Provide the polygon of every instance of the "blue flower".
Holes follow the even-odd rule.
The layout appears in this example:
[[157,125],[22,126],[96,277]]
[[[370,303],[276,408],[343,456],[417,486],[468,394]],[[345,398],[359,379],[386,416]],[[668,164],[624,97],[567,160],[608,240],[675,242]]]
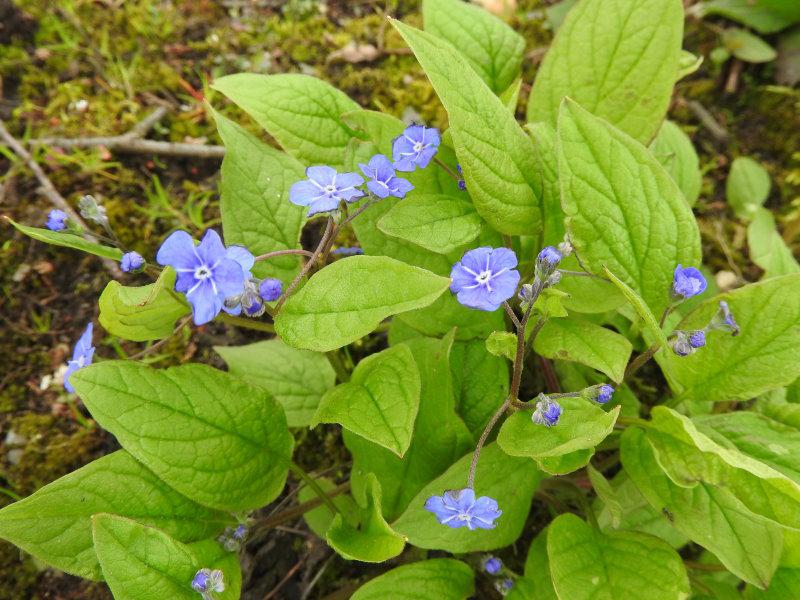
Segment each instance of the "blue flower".
[[[562,253],[556,248],[552,246],[547,246],[541,250],[537,257],[535,265],[535,277],[541,282],[546,282],[554,273],[559,264],[563,258]],[[559,276],[553,284],[557,283],[560,278]]]
[[471,487],[458,490],[448,490],[441,496],[432,496],[426,501],[424,508],[435,515],[439,523],[454,528],[466,527],[471,530],[480,529],[493,529],[495,525],[494,521],[503,513],[498,507],[497,501],[487,496],[483,496],[476,499],[474,491]]
[[457,184],[460,191],[466,191],[466,184],[465,180],[461,179],[459,180],[458,180]]
[[562,407],[556,402],[551,400],[545,394],[540,394],[540,400],[536,403],[536,407],[532,415],[532,419],[533,423],[550,427],[557,425],[562,413]]
[[451,291],[456,294],[459,302],[468,307],[486,311],[493,311],[499,308],[502,303],[513,296],[520,279],[520,274],[515,268],[518,263],[516,255],[512,250],[501,248],[480,247],[465,253],[460,261],[454,265],[451,271]]
[[720,329],[728,331],[734,336],[740,335],[740,328],[736,322],[727,302],[725,301],[719,301],[719,307],[718,311],[710,323],[709,327],[713,329]]
[[492,556],[486,558],[483,562],[483,567],[486,572],[492,575],[499,573],[502,568],[502,562],[499,558]]
[[599,386],[596,397],[595,396],[595,401],[601,404],[604,404],[611,400],[615,390],[613,386],[606,384],[604,384]]
[[333,250],[332,253],[336,255],[347,256],[359,255],[363,255],[364,253],[363,249],[359,247],[340,247]]
[[93,325],[90,321],[74,347],[72,358],[67,362],[67,369],[64,375],[63,384],[66,390],[72,394],[75,390],[69,380],[71,375],[76,371],[92,363],[92,360],[95,349],[92,345]]
[[392,150],[395,170],[409,172],[414,171],[416,167],[425,168],[436,153],[440,144],[440,137],[438,129],[430,128],[420,125],[411,125],[405,129],[401,135],[394,139]]
[[191,588],[202,595],[203,599],[206,600],[213,598],[212,593],[217,592],[219,593],[224,592],[225,588],[222,571],[218,569],[210,570],[212,569],[204,568],[197,571],[191,583]]
[[706,342],[706,332],[703,330],[697,330],[689,332],[688,340],[691,347],[696,349],[705,346]]
[[273,278],[266,278],[261,283],[259,287],[260,298],[266,302],[271,302],[277,300],[280,296],[282,292],[282,283],[279,279]]
[[132,272],[140,270],[144,266],[145,262],[142,256],[138,252],[132,251],[123,254],[120,265],[123,272]]
[[241,311],[240,305],[233,308],[224,307],[225,299],[243,294],[245,282],[249,278],[254,258],[245,248],[236,245],[226,250],[217,232],[208,229],[199,245],[195,245],[194,241],[186,231],[176,231],[165,240],[158,251],[156,258],[159,264],[172,266],[177,274],[175,290],[185,294],[193,310],[193,319],[196,325],[202,325],[212,320],[224,308],[233,315]]
[[704,292],[707,286],[706,279],[699,270],[693,267],[688,267],[684,268],[679,263],[674,272],[674,279],[672,288],[673,294],[676,298],[689,298],[695,296]]
[[240,524],[236,528],[226,527],[222,534],[217,537],[217,540],[227,551],[232,552],[238,551],[247,537],[248,529],[246,525]]
[[407,193],[414,189],[412,184],[405,179],[401,178],[395,176],[395,171],[392,162],[385,156],[381,154],[377,154],[371,158],[368,164],[358,164],[361,170],[367,178],[367,188],[376,196],[383,199],[389,196],[393,196],[399,198],[404,198]]
[[495,588],[502,596],[506,596],[511,590],[514,586],[514,582],[511,578],[506,578],[502,580],[495,583]]
[[364,183],[363,178],[356,173],[339,173],[330,166],[313,166],[306,169],[307,180],[300,181],[293,184],[290,189],[289,196],[290,201],[297,205],[309,207],[308,216],[337,209],[341,201],[352,202],[363,196],[364,192],[356,188]]
[[48,213],[48,217],[46,223],[47,228],[53,231],[61,231],[67,228],[68,214],[60,209],[53,209]]
[[693,354],[695,350],[690,344],[686,335],[685,332],[676,332],[676,337],[672,343],[672,349],[676,355],[683,357]]

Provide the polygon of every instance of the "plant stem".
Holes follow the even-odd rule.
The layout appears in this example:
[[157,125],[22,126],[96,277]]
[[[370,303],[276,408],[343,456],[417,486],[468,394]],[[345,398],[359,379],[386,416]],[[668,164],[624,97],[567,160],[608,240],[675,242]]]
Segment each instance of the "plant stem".
[[279,250],[266,253],[255,257],[255,262],[266,260],[276,257],[287,255],[301,255],[306,256],[310,258],[313,257],[313,253],[309,251],[302,249],[285,249],[283,250]]
[[316,481],[316,480],[309,475],[298,465],[293,461],[289,461],[289,469],[303,481],[307,485],[311,488],[322,502],[335,514],[340,513],[340,512],[329,496]]
[[434,156],[434,161],[457,182],[462,179],[458,174],[451,169],[442,161],[437,157],[439,156]]
[[273,324],[246,318],[230,315],[222,312],[218,317],[224,323],[236,326],[274,334],[275,330]]
[[561,269],[557,269],[562,275],[580,277],[586,277],[604,280],[606,279],[602,277],[588,272],[571,270]]
[[467,483],[468,488],[474,488],[474,483],[477,466],[480,454],[483,446],[494,427],[502,415],[508,408],[512,401],[512,397],[508,396],[502,405],[494,414],[484,429],[477,444],[471,460]]
[[329,362],[333,368],[340,383],[342,383],[350,381],[350,373],[341,357],[338,350],[333,350],[325,353]]
[[660,319],[659,323],[659,327],[663,329],[665,323],[668,317],[672,311],[675,305],[671,304],[667,306],[667,307],[664,311]]
[[330,237],[334,236],[337,229],[332,217],[328,217],[328,219],[325,231],[317,247],[310,258],[304,265],[299,273],[292,281],[278,300],[274,310],[274,314],[278,314],[282,306],[300,282],[308,273],[314,265],[327,244]]
[[630,378],[634,374],[645,364],[649,361],[660,348],[660,344],[654,344],[645,351],[640,354],[632,361],[628,365],[624,373],[623,380],[624,381]]
[[359,215],[375,203],[375,200],[371,195],[368,200],[351,214],[346,217],[339,225],[339,229],[343,228],[344,226],[348,224],[352,221]]

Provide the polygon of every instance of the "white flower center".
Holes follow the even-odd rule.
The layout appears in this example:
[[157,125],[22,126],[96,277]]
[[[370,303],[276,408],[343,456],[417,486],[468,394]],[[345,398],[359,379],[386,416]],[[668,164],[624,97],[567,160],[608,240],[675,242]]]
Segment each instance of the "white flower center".
[[77,363],[78,368],[83,368],[85,365],[85,356],[81,355],[75,362]]
[[418,141],[413,145],[414,152],[418,153],[422,151],[424,149],[424,145],[423,143]]
[[462,512],[457,515],[458,520],[463,521],[469,521],[471,520],[471,516],[470,514],[465,512]]
[[480,285],[485,285],[492,279],[492,274],[490,270],[485,270],[477,275],[475,281]]
[[324,190],[326,194],[331,195],[337,191],[336,185],[330,184],[326,186],[325,186]]
[[205,264],[195,269],[194,275],[195,279],[199,280],[203,280],[207,279],[211,276],[212,272]]

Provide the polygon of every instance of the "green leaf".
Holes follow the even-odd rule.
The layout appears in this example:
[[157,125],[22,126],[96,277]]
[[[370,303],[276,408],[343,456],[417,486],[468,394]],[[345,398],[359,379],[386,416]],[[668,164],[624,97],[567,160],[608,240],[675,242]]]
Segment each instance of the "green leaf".
[[663,349],[667,347],[667,339],[661,327],[650,309],[641,297],[626,284],[609,270],[604,267],[604,274],[611,282],[622,294],[634,310],[635,313],[641,321],[643,330],[647,339],[649,344],[656,343],[660,344],[661,348],[656,355],[656,358],[666,353]]
[[559,359],[579,362],[602,372],[617,383],[622,381],[625,369],[632,351],[632,345],[625,337],[611,330],[586,321],[574,319],[551,319],[547,321],[534,341],[534,350],[541,355],[551,359]]
[[272,501],[283,490],[293,446],[281,406],[265,391],[251,386],[230,375],[201,364],[192,364],[161,370],[128,361],[104,361],[82,369],[72,376],[75,389],[99,424],[114,435],[123,447],[173,488],[203,505],[230,511],[242,511],[260,507]]
[[[569,295],[563,302],[564,307],[574,312],[594,314],[605,313],[616,309],[625,304],[625,297],[609,282],[595,277],[577,276],[564,276],[556,289]],[[575,256],[575,254],[564,258],[560,264],[561,269],[581,271],[583,270]],[[554,288],[546,288],[546,292]]]
[[693,214],[676,185],[651,153],[637,142],[569,100],[565,100],[559,118],[558,137],[560,182],[567,229],[577,254],[590,271],[598,274],[605,266],[641,295],[653,312],[659,315],[669,302],[669,293],[676,264],[697,265],[700,261],[700,241],[698,228]]
[[785,600],[800,597],[800,533],[789,530],[784,530],[784,547],[778,568],[774,574],[767,590],[762,591],[751,586],[747,586],[742,597],[748,600]]
[[714,486],[723,486],[749,510],[770,520],[789,528],[796,528],[800,518],[800,485],[771,467],[736,450],[721,445],[702,433],[690,419],[663,406],[656,406],[651,413],[653,418],[647,430],[647,438],[655,450],[658,462],[673,482],[681,487],[690,488],[702,483]]
[[587,473],[597,496],[601,499],[610,516],[612,527],[618,528],[623,516],[623,510],[622,505],[618,499],[611,485],[601,472],[597,470],[589,464],[587,467]]
[[31,227],[17,223],[8,217],[3,217],[8,220],[17,230],[34,239],[40,241],[53,245],[67,247],[98,256],[119,261],[123,254],[121,250],[93,242],[75,234],[64,232],[55,232],[48,229]]
[[758,209],[763,206],[770,193],[771,183],[769,174],[761,164],[748,157],[737,157],[732,163],[726,183],[726,199],[739,218],[746,220],[752,219]]
[[544,229],[542,246],[551,245],[555,246],[564,240],[565,232],[564,217],[561,205],[558,169],[558,156],[556,152],[556,133],[553,127],[545,123],[528,123],[524,128],[533,141],[533,147],[542,181],[543,228]]
[[499,18],[476,6],[459,0],[424,0],[422,7],[425,30],[453,45],[492,91],[499,94],[510,86],[520,71],[525,44],[523,38]]
[[495,444],[490,444],[483,449],[478,463],[475,480],[475,496],[487,496],[497,499],[503,514],[497,519],[495,528],[490,530],[471,531],[466,528],[454,529],[441,525],[433,514],[424,508],[425,501],[432,496],[440,496],[447,490],[464,488],[473,454],[467,454],[421,490],[393,526],[397,531],[407,536],[409,543],[420,548],[441,550],[456,553],[493,550],[513,543],[521,534],[530,509],[532,497],[543,476],[530,460],[508,456]]
[[559,516],[550,524],[547,539],[547,545],[552,578],[558,597],[573,600],[615,600],[625,598],[646,598],[650,600],[678,600],[689,597],[689,583],[681,557],[668,545],[660,539],[638,532],[614,532],[604,533],[590,526],[573,514],[567,513]]
[[[327,532],[335,516],[325,503],[303,514],[303,518],[310,529],[319,537],[324,539]],[[344,521],[353,527],[357,527],[359,520],[359,508],[350,494],[339,494],[331,499],[342,514]],[[301,504],[318,498],[316,493],[310,486],[303,486],[298,493],[298,500]],[[333,490],[335,486],[331,480],[323,477],[314,478],[326,494]]]
[[103,576],[92,544],[91,515],[110,511],[159,528],[182,541],[187,542],[214,535],[234,521],[228,515],[199,505],[175,491],[125,451],[118,451],[101,458],[43,487],[30,496],[0,510],[0,536],[41,560],[59,569],[83,578],[98,580]]
[[432,337],[441,337],[456,327],[456,340],[469,340],[477,338],[484,338],[492,331],[504,327],[503,311],[488,312],[471,309],[460,304],[452,293],[445,293],[427,307],[398,315],[396,319],[412,327],[422,335]]
[[482,221],[469,202],[460,198],[442,195],[433,195],[419,194],[396,204],[379,219],[377,227],[386,234],[418,245],[433,252],[445,254],[465,246],[480,235]]
[[499,98],[512,114],[516,115],[516,109],[519,102],[519,98],[522,82],[521,76],[518,76],[503,92],[499,94]]
[[720,15],[748,26],[763,34],[773,33],[785,28],[792,24],[800,21],[800,5],[789,0],[713,0],[701,4],[701,15]]
[[450,364],[456,401],[456,409],[477,441],[486,423],[507,397],[509,385],[509,365],[504,359],[489,354],[482,339],[466,342],[456,342],[452,348]]
[[424,486],[442,473],[456,460],[469,450],[472,444],[472,436],[456,413],[449,363],[449,355],[453,340],[452,333],[443,339],[417,338],[404,342],[411,350],[418,367],[422,384],[420,403],[411,444],[402,459],[390,451],[345,430],[343,434],[344,440],[354,459],[351,477],[354,498],[364,500],[365,477],[371,472],[376,475],[382,487],[383,497],[382,507],[384,516],[390,521],[403,511]]
[[699,196],[702,182],[702,178],[699,166],[699,158],[689,137],[676,123],[666,120],[662,125],[657,135],[650,145],[650,150],[676,183],[690,206],[694,206]]
[[158,340],[168,337],[173,333],[176,320],[190,313],[189,305],[173,292],[176,273],[171,267],[167,267],[160,274],[155,283],[139,287],[122,286],[119,282],[112,280],[106,286],[99,299],[99,322],[107,332],[127,340],[136,341]]
[[324,164],[336,167],[342,167],[345,147],[352,136],[352,131],[340,117],[344,113],[356,110],[360,107],[342,92],[322,80],[305,75],[295,74],[264,75],[252,73],[240,73],[216,79],[211,87],[226,96],[245,111],[271,135],[276,139],[287,152],[307,165]]
[[355,256],[334,262],[315,274],[299,292],[290,297],[275,320],[276,331],[286,343],[293,347],[324,351],[336,349],[357,340],[375,329],[383,319],[395,314],[427,306],[439,297],[449,286],[449,279],[387,257]]
[[571,98],[595,115],[601,117],[642,143],[648,143],[656,133],[666,113],[680,60],[684,18],[681,0],[583,0],[570,12],[555,38],[537,74],[528,105],[528,121],[542,121],[555,126],[561,101],[565,97]]
[[368,356],[359,362],[352,374],[351,380],[328,391],[323,397],[310,425],[315,426],[320,423],[338,423],[350,431],[391,451],[400,457],[404,455],[410,444],[419,405],[421,389],[420,373],[408,346],[399,345]]
[[422,598],[435,598],[439,600],[465,600],[474,594],[474,576],[472,571],[465,563],[449,558],[436,558],[397,567],[370,581],[357,590],[350,600],[384,600],[389,597],[395,600],[418,600]]
[[508,595],[506,600],[558,600],[553,585],[550,575],[549,562],[547,551],[547,528],[543,528],[532,541],[526,558],[524,570],[524,577],[517,579],[514,586]]
[[800,273],[769,279],[765,281],[748,285],[703,303],[679,324],[680,329],[699,329],[705,327],[717,310],[719,300],[725,300],[742,331],[736,338],[725,332],[711,332],[702,351],[690,356],[672,360],[673,386],[682,390],[680,398],[685,400],[706,401],[742,400],[760,395],[769,390],[790,384],[800,376],[800,363],[797,359],[797,349],[800,344]]
[[[289,202],[289,190],[292,184],[305,178],[303,165],[296,159],[263,143],[240,126],[214,111],[214,116],[220,136],[227,150],[221,166],[220,209],[225,240],[227,244],[240,244],[246,247],[255,255],[280,250],[299,248],[300,233],[304,222],[305,208]],[[258,277],[275,277],[286,280],[292,279],[300,264],[298,256],[283,256],[256,263],[252,271]]]
[[498,445],[509,455],[533,458],[535,460],[558,457],[580,450],[591,450],[606,438],[612,431],[620,410],[619,405],[607,413],[596,404],[581,398],[568,397],[557,400],[563,410],[557,426],[547,427],[533,423],[531,410],[519,411],[508,417],[501,427],[497,440]]
[[746,62],[753,63],[761,63],[773,61],[777,56],[777,51],[759,37],[752,34],[745,30],[735,28],[731,28],[724,31],[721,36],[722,41],[726,49],[735,57]]
[[595,448],[577,450],[561,455],[541,458],[536,461],[539,468],[546,473],[550,475],[565,475],[576,471],[588,465],[591,458],[594,454]]
[[702,64],[704,60],[704,56],[698,56],[686,50],[681,50],[678,66],[678,72],[676,77],[676,81],[680,80],[696,72]]
[[303,350],[299,350],[286,345],[278,338],[241,346],[214,346],[215,351],[228,363],[229,372],[240,377],[249,383],[270,392],[283,407],[289,427],[304,427],[309,425],[323,395],[335,386],[336,374],[324,354]]
[[767,209],[758,207],[747,229],[747,237],[750,257],[753,262],[765,271],[764,278],[789,274],[800,272],[800,265],[776,228],[775,220],[771,212]]
[[777,566],[782,546],[781,528],[776,524],[750,511],[727,488],[701,483],[689,488],[676,485],[661,469],[652,448],[641,430],[629,429],[622,435],[621,448],[623,465],[638,489],[665,521],[692,540],[714,553],[729,570],[739,577],[765,588]]
[[400,22],[392,20],[393,24],[417,57],[448,113],[456,154],[463,171],[463,176],[476,210],[491,226],[502,233],[531,235],[542,228],[542,215],[540,203],[541,185],[531,140],[527,137],[500,99],[489,90],[458,51],[448,43]]
[[329,545],[339,554],[346,559],[374,563],[383,562],[399,555],[403,550],[406,538],[394,531],[384,519],[381,507],[381,487],[375,475],[371,473],[366,477],[366,505],[360,508],[361,517],[358,527],[354,527],[346,522],[340,514],[336,514],[326,535]]
[[513,333],[505,331],[493,331],[485,341],[486,350],[492,355],[504,358],[513,363],[515,359],[517,351],[517,336]]
[[[376,111],[359,109],[340,115],[345,123],[363,132],[370,141],[376,145],[375,153],[381,153],[388,157],[392,156],[393,139],[402,133],[406,126],[402,120],[392,115]],[[349,164],[347,168],[355,168],[355,164]],[[414,176],[420,171],[413,172]]]

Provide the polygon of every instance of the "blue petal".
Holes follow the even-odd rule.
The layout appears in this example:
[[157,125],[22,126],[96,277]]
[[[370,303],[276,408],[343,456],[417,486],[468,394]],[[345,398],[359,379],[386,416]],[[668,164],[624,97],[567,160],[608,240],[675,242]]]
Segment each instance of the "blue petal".
[[71,393],[75,392],[74,388],[70,382],[70,376],[76,371],[80,368],[74,363],[70,362],[66,371],[64,375],[63,382],[64,387],[67,392]]
[[212,229],[208,229],[196,249],[197,254],[203,263],[209,266],[213,266],[218,261],[224,258],[226,254],[226,250],[218,233]]
[[329,166],[311,166],[306,169],[306,174],[309,179],[324,188],[324,187],[333,183],[337,174],[336,170]]
[[79,356],[83,356],[90,352],[93,352],[92,340],[93,332],[93,323],[90,322],[76,343],[73,353],[73,360],[77,360]]
[[194,323],[199,326],[209,322],[214,319],[221,309],[223,301],[215,291],[210,279],[208,279],[199,283],[186,294],[186,298],[192,306]]
[[334,197],[323,196],[311,203],[307,216],[311,216],[318,213],[331,211],[337,209],[339,205],[339,199]]
[[347,202],[352,202],[364,196],[364,192],[362,190],[354,188],[347,188],[336,193],[338,197]]
[[404,130],[403,135],[407,138],[413,142],[425,142],[425,126],[421,125],[410,125]]
[[491,294],[488,291],[483,285],[479,287],[471,289],[462,289],[457,294],[457,300],[463,305],[467,307],[490,312],[498,309],[503,301],[497,302],[495,297]]
[[491,279],[489,284],[492,289],[492,294],[496,296],[501,302],[510,298],[516,293],[516,289],[520,280],[520,273],[516,270],[509,270]]
[[392,195],[399,198],[404,198],[406,194],[414,189],[414,186],[407,180],[396,176],[389,180],[388,185]]
[[335,184],[338,190],[343,190],[356,187],[362,185],[364,181],[363,177],[357,173],[353,172],[346,173],[337,174]]
[[390,195],[390,191],[388,187],[384,184],[373,179],[372,179],[367,182],[367,188],[375,195],[382,199],[387,197]]
[[401,156],[396,159],[395,158],[394,167],[397,171],[406,172],[413,172],[416,167],[416,163],[413,155],[409,156]]
[[317,186],[313,183],[307,180],[303,180],[295,183],[291,186],[289,193],[289,200],[294,204],[302,206],[308,206],[318,199],[320,197],[324,197],[324,192]]
[[255,257],[245,246],[233,245],[227,248],[226,257],[239,263],[246,276],[250,278],[250,272],[254,265],[255,261]]
[[461,260],[464,267],[468,268],[476,273],[480,273],[487,269],[490,265],[491,261],[492,248],[487,246],[481,247],[469,251],[464,254]]
[[376,178],[380,181],[386,182],[394,176],[394,168],[392,162],[384,155],[378,154],[371,158],[370,163],[369,163],[376,175]]
[[490,270],[495,273],[505,268],[508,269],[513,269],[518,265],[518,260],[514,251],[503,247],[493,249],[490,259]]
[[200,261],[195,252],[195,245],[191,236],[185,231],[180,230],[174,232],[163,242],[156,255],[156,259],[159,264],[171,266],[177,270],[193,270],[200,265]]
[[242,293],[244,289],[245,277],[240,264],[232,259],[224,258],[214,266],[212,277],[218,294],[222,300]]
[[175,291],[182,293],[186,293],[190,289],[198,282],[194,274],[194,270],[186,271],[178,272],[177,275],[175,285]]
[[425,144],[429,144],[437,148],[440,144],[440,134],[438,129],[432,127],[430,128],[424,128],[422,136],[422,140]]
[[408,139],[406,136],[401,134],[393,140],[392,153],[392,157],[395,162],[399,161],[404,155],[411,155],[415,154],[413,141]]
[[421,168],[426,168],[434,156],[437,152],[437,147],[433,146],[427,146],[420,152],[416,159],[416,164]]
[[451,280],[450,290],[454,293],[458,293],[464,287],[475,285],[475,276],[466,271],[463,267],[461,262],[457,262],[453,267],[450,274]]

